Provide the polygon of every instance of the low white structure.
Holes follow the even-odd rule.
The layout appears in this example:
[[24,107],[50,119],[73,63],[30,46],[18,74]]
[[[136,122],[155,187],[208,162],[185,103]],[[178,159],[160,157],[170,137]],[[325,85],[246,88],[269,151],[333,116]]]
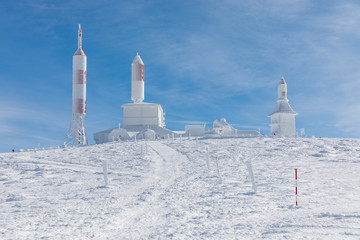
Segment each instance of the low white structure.
[[126,130],[122,128],[116,128],[109,132],[108,139],[110,141],[126,141],[131,140],[131,138]]
[[128,133],[125,129],[118,127],[120,128],[116,128],[110,129],[95,133],[94,135],[94,139],[96,143],[97,144],[98,144],[115,141],[126,141],[131,140],[131,138]]
[[220,121],[220,122],[216,120],[213,122],[213,128],[209,130],[209,133],[216,134],[220,136],[235,136],[237,130],[231,126],[231,125],[227,123],[225,118],[222,118]]
[[195,137],[203,137],[205,132],[205,125],[186,125],[185,128],[185,134],[186,136]]
[[271,118],[271,124],[270,122],[271,130],[270,136],[295,137],[295,116],[298,115],[291,107],[288,102],[287,95],[287,85],[285,79],[282,77],[278,85],[278,93],[277,104],[273,112],[267,116]]
[[255,130],[238,130],[233,127],[229,124],[227,122],[225,118],[223,118],[219,121],[215,120],[213,123],[213,128],[209,129],[205,134],[205,137],[257,137],[262,135],[257,131]]
[[115,128],[102,131],[94,134],[94,139],[96,144],[100,144],[108,142],[117,141],[125,141],[134,140],[135,138],[139,140],[143,139],[152,140],[161,139],[165,139],[171,136],[178,137],[181,135],[162,127],[156,126],[125,126],[121,128]]
[[151,140],[155,140],[159,138],[154,130],[150,129],[144,129],[144,130],[136,134],[136,139],[142,140],[141,139]]
[[162,108],[160,104],[150,103],[132,103],[128,104],[124,104],[121,106],[123,109],[123,127],[132,126],[144,126],[149,125],[154,126],[165,127],[164,117],[164,113]]

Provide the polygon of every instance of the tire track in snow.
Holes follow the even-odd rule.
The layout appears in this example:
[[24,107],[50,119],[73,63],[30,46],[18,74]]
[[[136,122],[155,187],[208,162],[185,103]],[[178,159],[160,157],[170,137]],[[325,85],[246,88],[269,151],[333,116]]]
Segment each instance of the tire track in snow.
[[166,189],[176,182],[174,181],[182,175],[181,168],[180,169],[182,163],[187,160],[187,157],[175,150],[159,142],[147,142],[151,150],[148,154],[152,162],[152,177],[148,176],[144,178],[142,184],[138,190],[138,194],[134,196],[132,206],[129,206],[116,217],[115,224],[112,225],[123,230],[121,235],[117,234],[113,237],[127,237],[136,238],[149,237],[159,231],[157,228],[166,223],[165,215],[169,209],[166,208],[167,203],[163,201],[164,199],[161,195],[166,194]]

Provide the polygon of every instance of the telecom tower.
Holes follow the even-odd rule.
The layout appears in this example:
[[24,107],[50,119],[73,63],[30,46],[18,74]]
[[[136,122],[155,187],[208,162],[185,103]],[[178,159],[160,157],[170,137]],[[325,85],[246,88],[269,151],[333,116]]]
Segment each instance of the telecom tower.
[[87,62],[87,58],[82,48],[82,29],[79,23],[78,38],[78,48],[73,56],[73,84],[72,107],[72,120],[68,129],[66,138],[64,142],[64,146],[73,145],[88,145],[84,123],[84,118],[86,114],[86,78]]
[[131,65],[131,70],[132,68],[131,75],[131,99],[132,99],[134,103],[142,103],[144,99],[144,64],[141,58],[138,53],[137,53]]

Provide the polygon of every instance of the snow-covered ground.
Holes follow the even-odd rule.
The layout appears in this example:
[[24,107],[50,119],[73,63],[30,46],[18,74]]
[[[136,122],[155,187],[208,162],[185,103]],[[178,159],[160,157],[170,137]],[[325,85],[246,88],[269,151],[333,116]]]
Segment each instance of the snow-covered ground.
[[[318,239],[360,239],[360,140],[348,139],[285,138],[250,138],[246,139],[217,139],[197,140],[178,139],[174,141],[122,142],[71,148],[0,154],[0,239],[208,239],[297,239],[301,238]],[[245,161],[251,161],[257,189],[254,193]],[[294,168],[298,168],[299,207],[295,207],[295,185]],[[103,160],[108,161],[108,173],[109,185],[104,187]],[[206,146],[209,150],[209,170],[207,166]]]

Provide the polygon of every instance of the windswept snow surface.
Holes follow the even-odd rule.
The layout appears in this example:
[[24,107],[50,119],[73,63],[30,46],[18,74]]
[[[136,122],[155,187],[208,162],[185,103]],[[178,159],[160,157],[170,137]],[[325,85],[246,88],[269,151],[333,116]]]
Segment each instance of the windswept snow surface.
[[[348,139],[282,138],[261,138],[235,139],[187,140],[135,142],[117,142],[83,147],[0,154],[0,239],[200,239],[297,239],[301,238],[320,239],[360,239],[360,140]],[[246,161],[251,161],[257,192],[253,192],[250,176],[246,166]],[[107,160],[109,185],[104,187],[102,160]],[[299,206],[295,208],[295,168],[298,168],[298,198]],[[209,150],[210,164],[208,170],[206,146]]]

